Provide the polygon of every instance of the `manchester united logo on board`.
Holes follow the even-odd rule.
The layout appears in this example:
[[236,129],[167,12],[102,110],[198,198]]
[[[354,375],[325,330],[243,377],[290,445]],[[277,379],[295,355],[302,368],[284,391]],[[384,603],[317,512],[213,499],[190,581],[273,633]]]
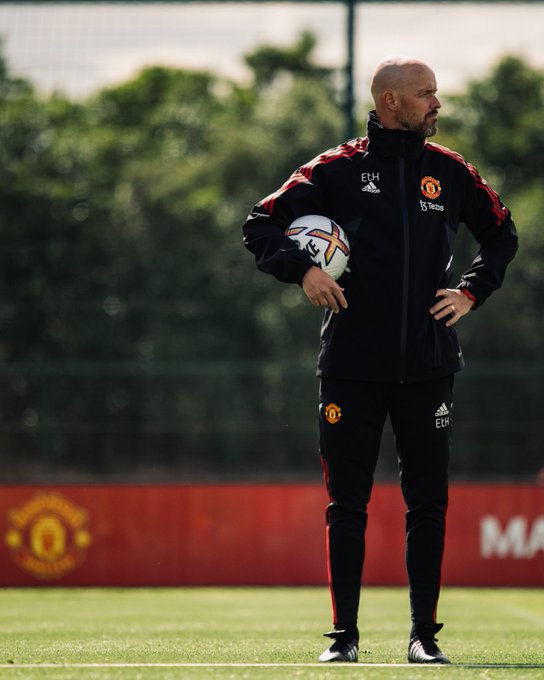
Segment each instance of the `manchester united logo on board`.
[[57,493],[39,493],[28,501],[8,511],[7,516],[7,528],[4,541],[10,550],[12,559],[20,568],[38,578],[45,580],[57,579],[78,567],[85,558],[87,549],[91,543],[91,536],[88,529],[88,514],[86,510],[77,506],[67,498]]
[[340,407],[334,403],[329,403],[325,408],[325,417],[327,421],[331,424],[335,424],[341,419],[342,413]]
[[430,199],[435,199],[439,197],[441,193],[441,186],[440,181],[430,176],[425,176],[421,181],[421,188],[422,194],[426,197]]

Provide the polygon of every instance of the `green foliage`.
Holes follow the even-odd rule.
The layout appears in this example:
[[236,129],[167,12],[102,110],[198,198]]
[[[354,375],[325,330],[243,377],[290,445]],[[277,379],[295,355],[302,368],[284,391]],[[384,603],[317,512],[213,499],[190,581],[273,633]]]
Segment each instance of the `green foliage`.
[[[0,65],[1,205],[3,312],[0,322],[0,355],[4,360],[95,359],[155,360],[221,358],[276,358],[296,355],[306,358],[315,350],[319,317],[307,304],[298,287],[284,287],[254,270],[250,255],[241,247],[240,226],[252,203],[276,188],[300,164],[341,140],[342,115],[324,69],[314,63],[315,37],[305,33],[291,48],[261,47],[245,58],[254,71],[255,87],[246,87],[219,79],[212,74],[157,67],[147,68],[133,79],[77,104],[58,95],[42,100],[27,83],[11,78],[4,60]],[[482,165],[482,170],[498,176],[521,230],[535,234],[542,191],[539,182],[544,168],[543,75],[515,57],[505,57],[484,81],[471,83],[466,94],[455,97],[441,131],[442,139]],[[512,269],[513,284],[499,294],[511,313],[523,298],[523,319],[542,318],[527,311],[539,300],[538,273],[529,280],[524,266]],[[476,319],[467,324],[468,348],[479,354],[492,344]],[[532,356],[541,344],[540,320],[528,329]],[[461,242],[459,260],[461,269],[475,253],[474,244]],[[519,257],[532,259],[527,271],[538,272],[539,248]],[[492,314],[485,327],[497,332],[498,314]],[[501,347],[510,354],[515,337]]]
[[457,138],[457,145],[487,172],[502,191],[507,193],[544,178],[544,118],[542,114],[544,107],[544,73],[530,66],[519,57],[507,56],[499,61],[488,77],[478,81],[473,81],[468,84],[466,93],[450,98],[448,102],[451,112],[446,130]]
[[[41,98],[29,84],[10,77],[5,61],[0,63],[0,280],[3,292],[0,308],[0,360],[8,364],[60,362],[186,362],[299,358],[315,352],[319,315],[305,306],[297,288],[287,289],[257,271],[242,243],[241,226],[253,203],[276,187],[298,165],[327,147],[340,143],[341,115],[328,86],[319,82],[311,60],[312,42],[306,35],[295,49],[300,58],[290,81],[281,77],[289,63],[268,79],[266,91],[225,81],[212,74],[156,67],[146,69],[131,80],[76,104],[59,95]],[[153,382],[152,393],[141,389],[142,379],[117,377],[71,380],[66,377],[36,381],[22,368],[18,374],[3,379],[0,400],[5,428],[0,433],[1,448],[13,461],[36,460],[42,449],[41,474],[58,465],[83,468],[86,474],[99,474],[110,458],[110,469],[134,469],[149,456],[149,440],[137,435],[139,423],[175,423],[175,445],[161,434],[167,460],[189,447],[208,447],[208,463],[232,448],[208,422],[210,415],[229,428],[225,388],[201,384]],[[270,418],[275,419],[284,404],[273,372],[264,380],[270,388]],[[236,408],[248,415],[258,411],[259,401],[250,389],[240,394]],[[207,435],[178,437],[179,424],[188,420],[188,427]],[[128,421],[132,427],[120,446],[111,429],[125,428]],[[9,464],[4,472],[11,480],[20,466]],[[104,422],[109,434],[93,432]],[[61,423],[52,434],[52,420]]]
[[[468,355],[475,357],[540,359],[543,355],[543,283],[541,273],[544,254],[542,238],[541,217],[544,206],[544,116],[544,72],[530,66],[517,56],[506,56],[498,62],[489,75],[481,80],[468,83],[467,92],[448,99],[449,114],[441,127],[441,141],[462,152],[501,193],[501,197],[511,210],[520,236],[520,251],[509,268],[504,286],[483,308],[462,320],[462,336]],[[475,253],[473,241],[469,238],[460,238],[456,264],[461,270]]]
[[[102,91],[78,104],[59,94],[44,98],[27,82],[11,76],[5,60],[0,56],[0,357],[4,363],[63,361],[159,362],[164,361],[269,361],[253,388],[238,391],[236,408],[258,421],[260,432],[269,432],[288,417],[284,373],[273,366],[314,363],[321,313],[310,306],[298,286],[285,286],[257,271],[241,240],[241,226],[253,203],[276,189],[294,169],[323,150],[342,143],[343,116],[332,83],[332,71],[314,62],[315,37],[306,33],[291,47],[262,46],[245,58],[254,75],[252,85],[229,82],[211,73],[159,67],[147,68],[130,81]],[[452,98],[439,140],[466,154],[503,193],[521,233],[521,251],[509,271],[504,289],[478,312],[463,319],[461,333],[466,357],[541,358],[544,335],[541,216],[544,206],[542,183],[544,171],[544,74],[514,57],[505,57],[483,81],[471,83],[465,94]],[[178,421],[197,397],[164,388],[151,398],[131,392],[130,384],[115,387],[113,377],[107,384],[79,387],[64,416],[74,423],[83,415],[90,422],[143,422],[151,414],[162,413],[165,420]],[[0,398],[9,432],[16,432],[24,415],[39,400],[20,376],[6,387]],[[460,240],[456,266],[464,270],[477,252],[473,240]],[[208,412],[223,412],[224,395],[219,393],[196,420],[203,429]],[[27,450],[26,442],[10,443],[9,450]]]
[[288,74],[292,76],[315,80],[322,86],[329,81],[333,73],[331,69],[317,65],[313,60],[313,52],[317,44],[315,36],[310,32],[304,31],[292,47],[282,48],[271,45],[263,45],[244,57],[247,64],[252,70],[256,87],[261,88],[268,86],[280,75]]
[[534,182],[513,195],[511,207],[520,231],[521,250],[512,267],[510,282],[512,289],[508,299],[515,301],[506,312],[515,322],[512,326],[517,340],[512,352],[536,359],[543,357],[544,337],[544,232],[542,228],[542,217],[544,213],[544,191],[541,184]]

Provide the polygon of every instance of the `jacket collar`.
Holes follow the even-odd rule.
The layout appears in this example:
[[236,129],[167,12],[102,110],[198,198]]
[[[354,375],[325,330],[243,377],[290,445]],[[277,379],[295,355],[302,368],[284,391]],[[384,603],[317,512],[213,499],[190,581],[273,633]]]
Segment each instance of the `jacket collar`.
[[370,111],[368,115],[367,129],[367,133],[369,140],[369,151],[377,153],[381,155],[417,159],[422,153],[426,142],[424,138],[413,132],[401,130],[383,128],[379,122],[375,111]]

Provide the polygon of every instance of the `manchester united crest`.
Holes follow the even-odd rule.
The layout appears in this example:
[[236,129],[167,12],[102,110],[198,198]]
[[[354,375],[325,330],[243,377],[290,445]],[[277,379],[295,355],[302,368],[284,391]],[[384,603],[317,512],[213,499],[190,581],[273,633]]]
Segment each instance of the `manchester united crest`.
[[332,424],[336,424],[341,418],[342,414],[341,408],[334,403],[329,403],[325,408],[324,414],[326,419],[328,423]]
[[425,176],[421,181],[421,190],[423,195],[427,198],[431,199],[435,199],[439,197],[441,193],[441,186],[440,181],[430,176]]
[[88,512],[60,494],[52,492],[38,494],[24,503],[8,511],[5,542],[9,549],[13,560],[20,568],[38,578],[45,580],[54,580],[72,571],[81,564],[91,543],[91,537],[88,527]]

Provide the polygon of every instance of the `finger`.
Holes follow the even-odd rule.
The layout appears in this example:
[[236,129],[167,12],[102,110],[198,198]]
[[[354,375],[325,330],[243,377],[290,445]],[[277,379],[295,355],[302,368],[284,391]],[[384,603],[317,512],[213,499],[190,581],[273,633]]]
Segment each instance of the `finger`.
[[338,302],[336,298],[333,293],[328,293],[325,298],[325,301],[324,306],[329,307],[334,313],[338,313],[339,311],[339,307]]
[[443,300],[433,306],[430,311],[432,315],[436,318],[440,318],[455,311],[455,309],[452,310],[452,303],[445,300]]
[[339,303],[342,308],[347,309],[348,305],[347,301],[343,293],[344,289],[340,288],[338,293],[336,296]]
[[348,303],[343,293],[343,288],[338,287],[333,290],[334,304],[334,309],[335,313],[339,313],[340,308],[347,309]]
[[457,312],[445,323],[446,327],[450,327],[457,323],[457,322],[461,317],[462,315],[458,312]]
[[339,312],[339,307],[337,301],[336,303],[336,299],[332,298],[334,299],[328,305],[331,310],[336,314]]
[[445,308],[449,304],[447,300],[441,299],[440,299],[429,309],[430,313],[434,315],[435,314]]
[[443,308],[448,305],[455,304],[457,299],[457,294],[455,291],[448,289],[438,289],[435,294],[435,298],[436,300],[434,304],[430,309],[431,315],[437,312]]
[[340,307],[347,308],[347,301],[343,294],[343,290],[340,286],[335,286],[329,290],[324,293],[327,307],[328,306],[336,313],[340,312]]
[[434,306],[439,310],[433,315],[435,320],[441,319],[450,315],[455,315],[458,313],[453,303],[450,302],[439,306],[439,305]]

